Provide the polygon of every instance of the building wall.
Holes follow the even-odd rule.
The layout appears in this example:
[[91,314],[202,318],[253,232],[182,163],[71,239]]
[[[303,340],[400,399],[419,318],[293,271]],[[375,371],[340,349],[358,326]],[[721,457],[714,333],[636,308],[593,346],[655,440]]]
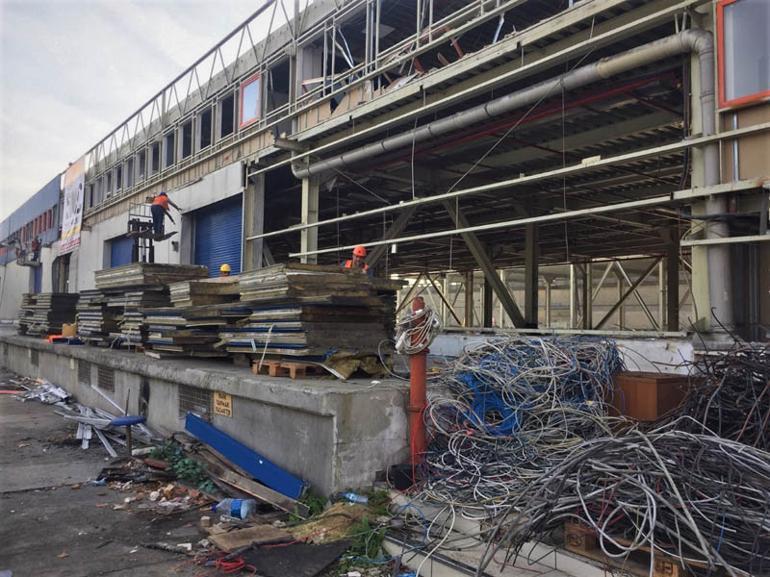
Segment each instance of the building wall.
[[23,294],[30,291],[32,284],[31,268],[18,265],[13,261],[5,265],[0,266],[0,309],[0,320],[13,320],[17,318]]
[[[166,220],[165,231],[179,233],[165,241],[155,243],[155,262],[173,264],[188,263],[192,262],[193,224],[192,212],[242,192],[242,166],[240,162],[235,162],[200,179],[193,184],[169,193],[169,197],[182,208],[181,214],[172,208],[171,213],[176,223]],[[77,270],[76,286],[78,291],[95,287],[94,272],[110,266],[110,241],[125,234],[127,230],[129,204],[125,204],[109,218],[95,222],[81,231],[81,243],[77,251],[77,266],[71,270]]]

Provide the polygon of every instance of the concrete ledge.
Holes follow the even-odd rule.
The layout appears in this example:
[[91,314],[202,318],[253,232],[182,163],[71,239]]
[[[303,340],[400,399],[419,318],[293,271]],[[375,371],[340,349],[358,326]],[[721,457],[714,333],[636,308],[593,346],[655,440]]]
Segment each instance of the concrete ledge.
[[[406,459],[408,454],[407,415],[408,385],[399,381],[383,381],[375,386],[367,379],[347,381],[316,379],[295,380],[254,375],[246,368],[236,367],[223,361],[207,361],[188,359],[157,360],[138,353],[81,346],[53,345],[41,339],[7,334],[0,336],[2,365],[22,375],[46,379],[65,388],[85,404],[115,411],[98,391],[124,406],[128,398],[130,412],[146,414],[150,426],[166,433],[184,429],[179,409],[181,387],[192,387],[205,397],[207,390],[232,395],[233,417],[211,414],[212,423],[293,473],[309,481],[316,491],[327,494],[349,487],[362,487],[372,482],[377,472]],[[114,370],[114,385],[106,388],[99,382],[105,368]]]

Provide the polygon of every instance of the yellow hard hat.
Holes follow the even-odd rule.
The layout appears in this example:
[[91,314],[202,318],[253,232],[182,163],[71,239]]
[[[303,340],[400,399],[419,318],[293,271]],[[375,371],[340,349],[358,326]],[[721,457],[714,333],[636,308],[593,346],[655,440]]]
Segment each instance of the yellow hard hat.
[[221,265],[219,269],[220,272],[231,272],[231,268],[229,264],[225,263]]

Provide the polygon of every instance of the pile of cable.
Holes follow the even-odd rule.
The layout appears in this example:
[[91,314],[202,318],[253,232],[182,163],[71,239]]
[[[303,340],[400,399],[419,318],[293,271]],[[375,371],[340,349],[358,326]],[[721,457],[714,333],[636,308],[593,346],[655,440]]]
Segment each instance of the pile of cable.
[[690,431],[697,432],[704,426],[722,437],[742,442],[749,445],[770,451],[770,345],[737,343],[730,351],[709,353],[696,361],[691,368],[694,386],[683,404],[674,414],[690,415],[694,420],[683,421]]
[[431,343],[440,330],[440,320],[433,310],[426,306],[416,311],[409,311],[396,322],[396,333],[395,348],[398,353],[404,355],[415,355],[426,349]]
[[690,575],[714,575],[720,567],[732,576],[769,574],[770,570],[770,453],[707,432],[694,434],[681,431],[685,424],[676,422],[648,433],[635,429],[618,436],[592,439],[573,449],[561,462],[532,481],[528,489],[510,503],[509,515],[499,525],[479,569],[479,574],[498,550],[507,550],[507,561],[515,560],[528,541],[542,541],[569,520],[577,520],[593,531],[604,554],[622,560],[635,551],[651,551],[650,576],[653,572],[655,555],[675,558]]
[[584,338],[551,339],[514,337],[487,341],[470,349],[437,379],[438,387],[432,389],[425,418],[430,432],[431,442],[425,460],[424,480],[420,497],[431,502],[455,506],[465,518],[480,519],[493,517],[506,510],[510,503],[518,497],[530,481],[561,461],[565,452],[587,439],[611,434],[622,420],[609,417],[608,405],[612,397],[612,375],[623,367],[616,345],[609,341]]

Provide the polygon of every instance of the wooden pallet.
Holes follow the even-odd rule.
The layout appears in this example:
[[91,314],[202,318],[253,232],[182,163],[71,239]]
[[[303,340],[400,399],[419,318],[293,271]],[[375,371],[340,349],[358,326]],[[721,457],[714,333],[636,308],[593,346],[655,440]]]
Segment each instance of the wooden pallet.
[[310,374],[321,375],[325,373],[324,369],[316,364],[291,361],[275,360],[266,360],[261,363],[261,368],[259,361],[254,361],[252,365],[252,371],[255,375],[266,374],[272,377],[284,377],[289,376],[292,380],[298,377],[303,378]]
[[[594,529],[572,518],[564,523],[564,546],[569,551],[598,562],[604,566],[612,567],[625,574],[640,577],[649,577],[650,559],[654,557],[653,577],[686,577],[690,574],[677,558],[656,550],[653,557],[650,547],[642,547],[625,558],[611,558],[604,554],[599,544],[598,537]],[[614,541],[624,546],[630,545],[631,541],[618,537],[613,537]],[[614,548],[605,542],[609,551],[615,553]],[[692,562],[692,566],[701,566],[701,564]],[[720,571],[717,575],[724,574]]]

